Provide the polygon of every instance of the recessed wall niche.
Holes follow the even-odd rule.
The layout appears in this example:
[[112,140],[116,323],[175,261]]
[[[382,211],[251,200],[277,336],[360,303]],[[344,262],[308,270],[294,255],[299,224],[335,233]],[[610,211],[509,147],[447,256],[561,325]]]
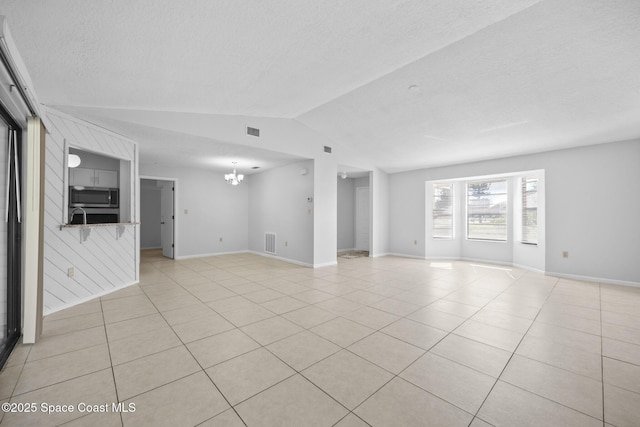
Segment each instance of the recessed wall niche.
[[66,180],[68,184],[65,190],[66,209],[64,223],[69,224],[94,224],[131,222],[131,216],[131,162],[127,160],[69,146],[67,156]]

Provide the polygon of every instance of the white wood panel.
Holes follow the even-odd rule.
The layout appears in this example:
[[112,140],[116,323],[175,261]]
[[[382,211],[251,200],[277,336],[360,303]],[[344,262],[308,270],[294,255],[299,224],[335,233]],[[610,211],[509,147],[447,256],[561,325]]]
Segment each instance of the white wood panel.
[[[119,235],[115,226],[92,228],[89,236],[86,241],[81,241],[80,230],[72,228],[60,228],[65,212],[64,197],[65,176],[64,165],[65,144],[86,150],[101,153],[131,161],[135,177],[137,170],[135,155],[135,142],[54,110],[46,109],[49,127],[46,141],[45,204],[45,217],[44,310],[47,314],[137,282],[137,255],[139,246],[134,225],[125,226],[123,234]],[[68,275],[69,268],[73,268],[73,278]],[[131,212],[137,212],[134,205]]]

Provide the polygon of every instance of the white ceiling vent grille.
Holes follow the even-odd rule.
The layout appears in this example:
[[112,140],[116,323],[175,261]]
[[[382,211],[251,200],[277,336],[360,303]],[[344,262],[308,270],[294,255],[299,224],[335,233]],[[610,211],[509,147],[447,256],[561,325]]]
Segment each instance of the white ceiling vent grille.
[[268,253],[272,254],[276,254],[276,234],[271,232],[267,232],[266,234],[265,232],[265,252]]
[[258,137],[260,136],[260,129],[247,126],[247,135]]

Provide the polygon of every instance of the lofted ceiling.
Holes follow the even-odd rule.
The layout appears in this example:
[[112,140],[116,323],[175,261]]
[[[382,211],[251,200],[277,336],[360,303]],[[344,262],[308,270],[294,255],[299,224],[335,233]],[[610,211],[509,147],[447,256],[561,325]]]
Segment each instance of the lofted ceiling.
[[[163,126],[174,115],[199,117],[243,116],[292,120],[316,134],[360,154],[376,167],[393,172],[635,138],[640,137],[640,3],[636,0],[345,0],[191,0],[187,2],[148,0],[87,1],[83,0],[1,0],[0,15],[6,16],[14,39],[28,69],[40,101],[96,123],[140,141],[140,162],[189,164],[206,167],[238,156],[269,168],[298,158],[290,153],[273,153],[226,140],[220,135],[194,133],[190,127]],[[163,116],[152,125],[135,117]]]

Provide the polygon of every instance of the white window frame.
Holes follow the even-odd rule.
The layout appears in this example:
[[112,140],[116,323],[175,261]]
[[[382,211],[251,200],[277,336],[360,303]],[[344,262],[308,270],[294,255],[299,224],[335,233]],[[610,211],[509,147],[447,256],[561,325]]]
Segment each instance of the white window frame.
[[[465,182],[465,223],[466,233],[465,235],[467,240],[487,242],[496,242],[503,243],[509,241],[509,228],[510,226],[509,221],[510,199],[509,180],[507,177],[503,178],[499,178],[486,178],[467,180]],[[504,238],[490,238],[474,237],[470,236],[470,223],[469,221],[470,215],[469,191],[470,185],[477,183],[482,183],[485,182],[503,182],[505,186],[505,193],[494,193],[497,194],[504,195],[506,199],[505,204],[506,211],[504,213],[505,222],[504,229]]]
[[[456,197],[455,186],[453,182],[433,182],[431,190],[431,214],[432,212],[431,221],[431,238],[437,240],[455,240],[456,212],[455,198]],[[451,221],[450,236],[436,236],[436,225],[434,215],[436,211],[436,186],[448,186],[450,189],[450,213]]]
[[[522,176],[519,180],[519,207],[520,219],[519,217],[520,224],[519,237],[520,243],[530,245],[537,245],[539,240],[538,235],[538,210],[539,206],[537,200],[539,192],[538,187],[540,181],[537,176]],[[536,214],[535,233],[535,241],[530,241],[525,238],[525,231],[527,227],[526,220],[526,210],[535,210]],[[526,183],[530,181],[536,181],[536,204],[535,208],[526,208]]]

